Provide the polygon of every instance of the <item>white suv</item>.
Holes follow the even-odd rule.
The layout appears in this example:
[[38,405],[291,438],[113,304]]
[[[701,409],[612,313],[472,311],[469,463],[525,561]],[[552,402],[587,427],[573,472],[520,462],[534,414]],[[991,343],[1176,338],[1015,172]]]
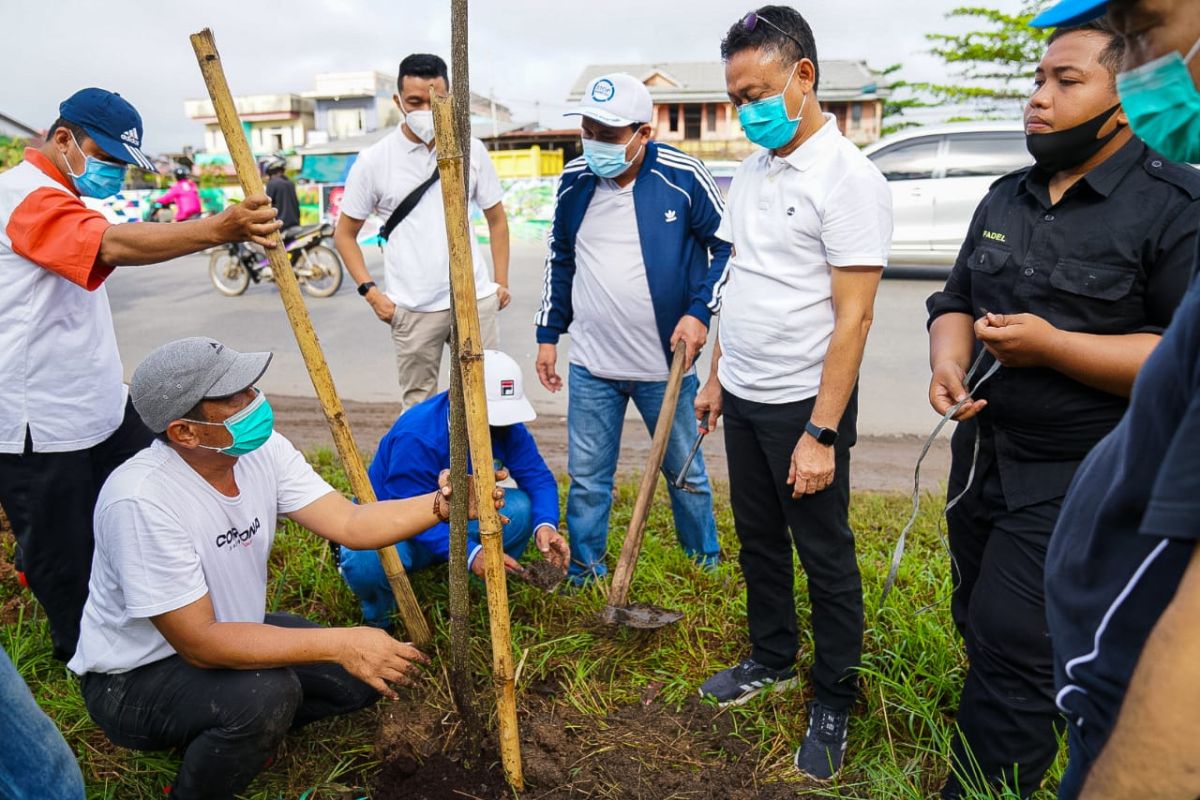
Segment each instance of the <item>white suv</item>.
[[993,182],[1002,175],[1031,164],[1032,158],[1026,149],[1023,125],[1019,122],[978,122],[916,128],[898,133],[863,150],[887,178],[893,199],[894,231],[889,265],[948,268],[954,263],[976,208]]

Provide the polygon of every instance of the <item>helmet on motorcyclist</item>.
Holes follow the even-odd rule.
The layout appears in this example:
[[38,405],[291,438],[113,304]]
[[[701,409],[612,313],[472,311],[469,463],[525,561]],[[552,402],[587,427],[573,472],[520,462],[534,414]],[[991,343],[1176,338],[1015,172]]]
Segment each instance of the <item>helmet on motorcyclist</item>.
[[188,168],[180,166],[173,170],[173,174],[176,180],[186,180],[190,175],[190,171]]
[[286,167],[286,161],[282,157],[276,156],[271,156],[261,160],[261,168],[265,174],[270,175],[284,171]]

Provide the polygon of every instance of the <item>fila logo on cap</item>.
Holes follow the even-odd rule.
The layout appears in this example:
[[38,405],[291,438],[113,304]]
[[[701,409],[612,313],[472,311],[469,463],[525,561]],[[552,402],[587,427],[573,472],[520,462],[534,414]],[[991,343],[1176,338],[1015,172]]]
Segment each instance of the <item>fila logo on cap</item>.
[[509,397],[515,395],[515,381],[510,379],[505,379],[500,381],[500,397]]
[[666,223],[672,223],[676,221],[677,217],[675,209],[669,209],[664,214],[664,219]]
[[594,101],[599,102],[606,102],[612,99],[615,95],[615,87],[611,80],[606,79],[602,79],[595,84],[592,90],[591,96]]
[[134,146],[139,148],[139,137],[136,128],[132,128],[121,134],[121,140]]

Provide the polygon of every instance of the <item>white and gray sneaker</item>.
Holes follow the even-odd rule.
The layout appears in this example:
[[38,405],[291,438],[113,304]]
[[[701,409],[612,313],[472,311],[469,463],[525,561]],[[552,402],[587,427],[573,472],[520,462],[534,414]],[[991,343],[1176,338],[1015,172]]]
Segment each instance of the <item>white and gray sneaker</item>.
[[846,749],[849,710],[833,710],[814,700],[810,705],[808,725],[804,741],[796,753],[794,762],[797,769],[809,777],[822,781],[832,779],[840,770]]
[[767,689],[778,691],[793,685],[797,681],[795,666],[780,670],[775,670],[748,658],[735,666],[721,671],[711,677],[702,684],[699,691],[702,698],[716,700],[720,707],[740,705],[748,701],[760,692]]

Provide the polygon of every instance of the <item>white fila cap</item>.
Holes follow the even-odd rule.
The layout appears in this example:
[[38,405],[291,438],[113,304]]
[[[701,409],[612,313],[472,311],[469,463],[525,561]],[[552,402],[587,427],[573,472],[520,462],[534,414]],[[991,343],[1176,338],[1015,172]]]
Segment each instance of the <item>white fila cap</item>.
[[484,350],[484,376],[486,391],[488,421],[491,426],[509,426],[514,424],[532,421],[536,418],[536,412],[525,396],[521,369],[514,359],[501,351],[493,350]]

